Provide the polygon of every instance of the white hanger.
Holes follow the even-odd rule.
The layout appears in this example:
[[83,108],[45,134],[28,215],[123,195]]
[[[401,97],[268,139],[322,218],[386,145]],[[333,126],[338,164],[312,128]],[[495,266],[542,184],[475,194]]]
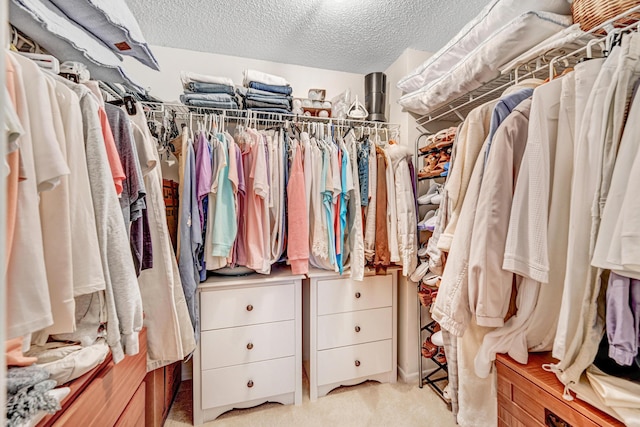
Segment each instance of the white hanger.
[[348,110],[348,116],[355,119],[363,119],[367,117],[368,116],[368,112],[364,106],[359,102],[358,97],[357,95],[355,99],[355,100]]
[[593,39],[588,42],[586,48],[586,54],[588,59],[593,59],[593,46],[597,44],[601,44],[602,50],[606,50],[606,44],[603,40],[599,39]]
[[562,56],[557,56],[553,58],[552,59],[549,64],[549,79],[550,81],[554,79],[556,75],[555,64],[561,57]]
[[520,64],[516,66],[515,71],[515,84],[518,85],[519,83],[519,71],[520,67],[524,64]]

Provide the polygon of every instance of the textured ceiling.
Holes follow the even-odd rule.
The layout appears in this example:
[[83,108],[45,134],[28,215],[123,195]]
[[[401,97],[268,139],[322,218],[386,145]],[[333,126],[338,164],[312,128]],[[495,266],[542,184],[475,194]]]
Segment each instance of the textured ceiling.
[[150,44],[336,70],[366,74],[375,71],[384,71],[407,47],[434,53],[438,50],[481,10],[489,0],[213,0],[127,0]]

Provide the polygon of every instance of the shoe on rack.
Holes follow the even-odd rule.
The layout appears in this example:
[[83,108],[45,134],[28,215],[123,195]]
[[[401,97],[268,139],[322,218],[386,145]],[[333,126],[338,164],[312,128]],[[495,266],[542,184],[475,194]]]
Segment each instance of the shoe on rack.
[[436,211],[429,211],[431,212],[435,212],[434,215],[427,219],[423,224],[423,229],[418,228],[422,231],[426,230],[427,231],[432,231],[432,233],[435,229],[436,224],[438,220],[438,216],[439,210],[434,210]]
[[434,332],[431,337],[431,339],[432,343],[440,347],[445,345],[444,344],[443,335],[441,329],[440,331]]
[[435,136],[437,135],[429,135],[426,140],[426,144],[418,149],[420,153],[426,153],[434,149],[435,147],[436,142],[435,141]]
[[434,194],[430,201],[430,204],[435,205],[440,205],[442,200],[442,194],[440,193]]
[[429,273],[429,274],[424,277],[423,276],[422,282],[426,285],[432,287],[438,287],[441,279],[441,276],[437,275],[433,273]]
[[447,384],[444,389],[443,392],[443,397],[448,401],[452,400],[451,399],[450,390],[450,386],[451,385]]
[[434,345],[431,341],[431,337],[427,337],[422,346],[422,351],[421,349],[422,356],[428,359],[430,359],[435,356],[438,352],[438,346]]
[[427,273],[428,272],[429,264],[428,262],[423,262],[418,266],[410,276],[410,280],[418,284]]
[[435,216],[436,210],[429,210],[425,215],[423,219],[423,220],[418,223],[418,230],[423,231],[427,230],[427,222],[432,218]]
[[420,247],[417,253],[418,257],[420,258],[424,258],[428,256],[428,246],[426,245],[424,245]]
[[433,358],[435,361],[442,365],[446,365],[447,364],[447,360],[444,351],[441,351],[439,347],[439,351],[437,353]]
[[421,205],[427,205],[432,203],[431,201],[434,196],[438,194],[441,190],[442,188],[442,184],[434,183],[429,187],[429,188],[426,194],[422,195],[423,196],[418,197],[418,204]]
[[421,305],[425,307],[429,307],[432,303],[433,302],[432,295],[433,291],[430,289],[426,288],[422,288],[418,291],[418,295]]
[[432,153],[425,157],[424,162],[424,166],[418,173],[418,178],[423,178],[432,176],[434,170],[437,166],[439,162],[440,152],[435,152],[437,153]]

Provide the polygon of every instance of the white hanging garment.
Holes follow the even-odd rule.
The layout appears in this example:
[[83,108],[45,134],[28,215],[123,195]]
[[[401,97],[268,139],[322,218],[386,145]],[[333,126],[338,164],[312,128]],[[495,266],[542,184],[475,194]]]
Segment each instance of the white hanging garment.
[[149,131],[142,108],[138,106],[136,115],[131,117],[134,137],[143,171],[145,183],[148,219],[153,250],[153,268],[142,271],[138,279],[145,313],[144,323],[147,328],[147,340],[148,348],[147,367],[149,371],[183,359],[195,349],[195,337],[180,279],[178,268],[168,229],[163,194],[162,181],[163,177],[159,166],[161,162],[155,146],[155,141]]

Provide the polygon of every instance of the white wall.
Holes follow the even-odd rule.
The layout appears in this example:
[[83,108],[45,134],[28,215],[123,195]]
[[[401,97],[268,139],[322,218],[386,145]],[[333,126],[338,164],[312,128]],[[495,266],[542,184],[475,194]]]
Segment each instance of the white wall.
[[161,71],[155,71],[130,58],[125,58],[125,66],[128,73],[135,81],[144,87],[149,89],[152,95],[165,101],[176,101],[182,92],[182,88],[179,75],[182,70],[203,74],[227,77],[232,79],[236,85],[242,85],[242,72],[246,69],[253,69],[284,77],[289,81],[294,91],[293,95],[297,97],[306,98],[309,89],[313,88],[326,89],[328,100],[347,89],[351,89],[352,96],[358,95],[360,99],[364,102],[364,75],[359,74],[312,68],[308,67],[223,55],[157,46],[151,46],[152,50],[160,65]]
[[[398,285],[398,367],[400,380],[407,382],[418,382],[419,345],[418,334],[417,290],[417,285],[406,278],[400,277]],[[407,48],[403,53],[385,72],[387,76],[387,95],[388,121],[401,124],[401,135],[400,142],[415,149],[415,141],[420,133],[416,128],[416,121],[414,116],[404,110],[397,102],[402,93],[395,85],[399,80],[431,56],[429,53]],[[433,369],[434,365],[430,363],[425,363],[422,368]],[[423,318],[428,318],[428,312],[423,308]],[[417,160],[422,162],[422,158],[414,159],[414,166]]]

